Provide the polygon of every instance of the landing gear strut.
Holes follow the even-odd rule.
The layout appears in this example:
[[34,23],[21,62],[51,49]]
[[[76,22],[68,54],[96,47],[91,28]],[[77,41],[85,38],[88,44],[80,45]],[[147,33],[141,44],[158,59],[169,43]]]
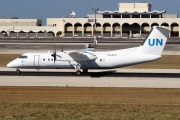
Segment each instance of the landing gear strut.
[[81,73],[80,68],[81,68],[80,64],[73,64],[74,69],[75,67],[76,73],[78,76],[82,74]]

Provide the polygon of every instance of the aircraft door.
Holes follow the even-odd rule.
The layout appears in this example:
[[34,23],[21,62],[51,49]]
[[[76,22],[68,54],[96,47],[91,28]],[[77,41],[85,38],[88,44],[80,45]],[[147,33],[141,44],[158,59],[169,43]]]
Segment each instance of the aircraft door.
[[39,67],[39,61],[40,55],[35,55],[34,58],[34,65],[35,67]]

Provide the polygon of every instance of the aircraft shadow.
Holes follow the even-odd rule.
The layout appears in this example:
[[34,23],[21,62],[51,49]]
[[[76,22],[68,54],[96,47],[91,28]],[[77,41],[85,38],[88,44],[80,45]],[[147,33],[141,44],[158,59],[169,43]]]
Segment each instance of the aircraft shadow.
[[81,76],[77,76],[75,72],[42,72],[38,71],[34,72],[25,71],[18,74],[16,72],[12,71],[0,71],[0,76],[54,76],[71,77],[90,77],[94,78],[109,77],[146,77],[163,78],[180,78],[180,73],[143,73],[135,72],[131,73],[125,72],[116,72],[116,70],[109,70],[111,71],[96,72],[82,73],[82,75]]

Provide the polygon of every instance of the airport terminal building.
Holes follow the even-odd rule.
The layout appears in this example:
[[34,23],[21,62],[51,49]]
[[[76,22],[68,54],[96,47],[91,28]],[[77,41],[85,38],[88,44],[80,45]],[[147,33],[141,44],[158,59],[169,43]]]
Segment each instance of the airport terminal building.
[[[14,18],[4,19],[0,19],[0,32],[1,30],[0,36],[2,37],[6,36],[7,37],[33,37],[31,38],[38,37],[93,37],[95,29],[97,36],[105,37],[138,37],[143,38],[147,36],[153,26],[166,26],[171,31],[169,35],[171,37],[180,37],[180,18],[178,18],[178,14],[166,14],[165,15],[166,11],[151,10],[151,4],[146,2],[139,3],[118,3],[119,10],[111,11],[106,10],[104,11],[98,11],[96,15],[94,14],[88,14],[83,18],[68,17],[62,18],[47,18],[46,26],[42,26],[42,21],[38,19],[20,19]],[[95,15],[96,17],[96,26],[95,23]]]

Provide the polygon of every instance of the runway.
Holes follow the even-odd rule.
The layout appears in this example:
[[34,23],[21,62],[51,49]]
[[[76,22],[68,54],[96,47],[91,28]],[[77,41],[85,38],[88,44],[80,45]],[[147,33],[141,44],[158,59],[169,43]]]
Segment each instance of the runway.
[[82,75],[81,76],[77,76],[75,72],[76,71],[70,70],[72,71],[68,70],[60,71],[55,71],[49,72],[48,70],[43,72],[39,71],[25,71],[21,70],[23,71],[19,74],[18,74],[14,71],[0,71],[0,76],[32,76],[51,77],[49,76],[56,77],[70,77],[68,76],[75,77],[87,77],[94,78],[111,77],[130,77],[128,78],[134,77],[138,78],[139,77],[143,77],[160,78],[180,78],[180,73],[174,73],[168,72],[170,73],[165,73],[159,72],[161,71],[155,73],[149,72],[140,72],[140,70],[136,72],[122,72],[124,71],[119,72],[115,70],[110,70],[98,71],[94,72],[92,71],[88,73],[82,73]]
[[18,74],[15,73],[14,69],[1,68],[0,71],[0,86],[53,86],[58,87],[56,86],[65,87],[130,87],[151,88],[180,88],[180,70],[169,70],[167,69],[163,70],[147,69],[149,70],[141,69],[127,69],[105,70],[90,70],[89,73],[78,76],[74,73],[74,70],[44,70],[40,71],[30,70],[22,70],[22,73]]

